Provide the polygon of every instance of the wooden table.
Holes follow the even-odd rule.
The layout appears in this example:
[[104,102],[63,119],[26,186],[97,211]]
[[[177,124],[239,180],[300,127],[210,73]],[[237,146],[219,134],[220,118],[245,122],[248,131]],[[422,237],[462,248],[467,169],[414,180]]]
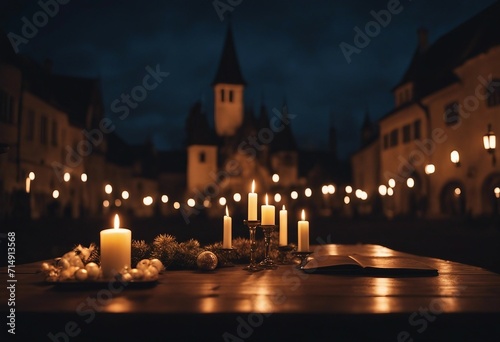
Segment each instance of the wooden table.
[[[244,271],[241,266],[221,268],[209,273],[194,271],[167,271],[161,275],[157,286],[148,289],[114,288],[61,291],[43,283],[42,275],[36,273],[40,263],[16,266],[16,335],[30,341],[122,341],[126,340],[149,341],[278,341],[290,339],[297,341],[375,341],[448,340],[471,341],[500,340],[500,275],[472,266],[427,257],[411,256],[439,270],[439,276],[390,278],[378,277],[313,274],[307,274],[290,265],[281,266],[277,269],[251,273]],[[330,245],[317,246],[316,254],[357,254],[377,256],[410,256],[378,245]],[[2,298],[6,303],[6,287],[2,286]],[[2,314],[7,314],[8,307],[2,303]],[[6,271],[4,267],[1,271],[5,280]]]

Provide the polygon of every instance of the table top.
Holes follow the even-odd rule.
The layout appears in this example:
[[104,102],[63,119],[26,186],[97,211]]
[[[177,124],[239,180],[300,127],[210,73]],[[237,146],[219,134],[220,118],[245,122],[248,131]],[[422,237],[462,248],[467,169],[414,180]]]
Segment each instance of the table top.
[[[339,245],[329,244],[313,247],[315,256],[328,254],[411,257],[437,269],[439,276],[413,277],[385,277],[305,273],[292,265],[280,265],[278,269],[250,273],[242,269],[243,265],[219,268],[212,272],[165,270],[155,287],[139,289],[111,287],[62,291],[44,283],[42,275],[38,273],[40,263],[16,265],[16,322],[19,334],[44,337],[57,336],[63,341],[62,333],[70,336],[78,331],[74,337],[95,340],[99,336],[108,341],[110,336],[134,339],[145,336],[150,340],[170,336],[170,340],[214,339],[229,340],[275,340],[279,337],[301,337],[305,340],[320,340],[329,336],[351,340],[353,336],[382,336],[403,341],[413,338],[448,337],[451,331],[463,338],[470,327],[477,327],[486,338],[497,332],[500,315],[500,275],[474,266],[398,252],[379,245]],[[69,321],[75,323],[74,329],[65,330]],[[0,272],[4,277],[7,269],[1,268]],[[246,336],[244,327],[253,332]]]

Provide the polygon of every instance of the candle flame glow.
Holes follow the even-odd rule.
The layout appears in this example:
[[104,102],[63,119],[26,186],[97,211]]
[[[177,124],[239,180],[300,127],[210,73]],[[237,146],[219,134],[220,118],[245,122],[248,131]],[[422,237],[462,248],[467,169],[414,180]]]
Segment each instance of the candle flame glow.
[[286,210],[285,205],[283,205],[283,209],[281,210]]
[[229,216],[228,207],[226,204],[226,216],[230,217]]
[[267,193],[265,199],[266,197],[266,205],[268,205],[268,196]]
[[114,228],[117,229],[120,227],[120,222],[118,214],[115,214],[114,221]]
[[301,217],[302,221],[305,221],[305,210],[302,210]]
[[255,191],[255,180],[253,180],[252,183],[252,191],[250,192],[254,193]]

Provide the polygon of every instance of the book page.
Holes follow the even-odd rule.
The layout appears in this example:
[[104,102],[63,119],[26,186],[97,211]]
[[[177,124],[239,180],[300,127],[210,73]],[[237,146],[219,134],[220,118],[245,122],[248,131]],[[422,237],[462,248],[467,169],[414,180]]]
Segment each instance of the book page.
[[417,260],[411,258],[401,257],[376,257],[368,256],[354,255],[350,256],[359,263],[362,267],[366,268],[389,269],[414,270],[433,270],[435,269]]
[[307,270],[308,269],[325,268],[329,267],[336,268],[340,268],[344,267],[349,268],[360,268],[361,266],[354,260],[350,256],[342,255],[322,255],[317,258],[313,258],[307,262],[303,269]]

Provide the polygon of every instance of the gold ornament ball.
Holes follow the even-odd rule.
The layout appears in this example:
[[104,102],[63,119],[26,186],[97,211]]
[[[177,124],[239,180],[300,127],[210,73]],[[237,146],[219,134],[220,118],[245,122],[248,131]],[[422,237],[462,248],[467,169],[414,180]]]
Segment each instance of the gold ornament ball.
[[208,251],[204,251],[199,254],[197,258],[197,265],[200,270],[205,271],[210,271],[214,270],[217,266],[218,260],[217,256],[212,252]]

